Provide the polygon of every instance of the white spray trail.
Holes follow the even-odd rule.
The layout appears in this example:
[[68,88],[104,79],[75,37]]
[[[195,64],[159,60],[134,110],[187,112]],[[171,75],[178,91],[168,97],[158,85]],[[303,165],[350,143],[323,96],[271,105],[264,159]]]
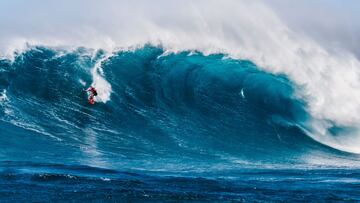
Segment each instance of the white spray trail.
[[96,89],[98,94],[95,98],[95,101],[100,102],[106,103],[107,102],[111,99],[110,98],[112,90],[110,83],[104,78],[104,72],[101,65],[105,61],[111,56],[109,55],[102,57],[101,59],[97,61],[91,71],[93,81],[91,85],[92,86]]

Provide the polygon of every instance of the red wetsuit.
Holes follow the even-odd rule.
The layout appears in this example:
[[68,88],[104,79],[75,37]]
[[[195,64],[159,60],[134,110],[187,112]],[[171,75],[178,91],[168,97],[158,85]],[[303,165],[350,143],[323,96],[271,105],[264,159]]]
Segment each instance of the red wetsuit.
[[95,88],[91,86],[92,87],[90,87],[85,91],[91,92],[91,94],[89,96],[88,101],[90,104],[94,104],[95,103],[94,96],[97,96],[97,92]]

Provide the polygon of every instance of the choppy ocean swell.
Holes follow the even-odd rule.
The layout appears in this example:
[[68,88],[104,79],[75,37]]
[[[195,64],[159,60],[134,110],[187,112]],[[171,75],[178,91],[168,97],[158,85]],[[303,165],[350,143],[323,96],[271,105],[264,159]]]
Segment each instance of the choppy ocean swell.
[[[148,45],[134,50],[122,50],[109,54],[104,51],[81,48],[70,50],[37,46],[17,54],[13,60],[0,59],[0,135],[1,185],[15,185],[20,191],[33,182],[40,190],[49,178],[54,190],[69,181],[74,181],[80,184],[104,187],[103,181],[115,181],[110,191],[124,187],[128,197],[152,195],[153,199],[187,199],[216,200],[226,199],[248,200],[265,198],[277,189],[270,180],[285,182],[292,178],[304,180],[277,200],[286,200],[298,191],[302,184],[309,185],[308,179],[300,179],[312,168],[327,168],[323,175],[323,171],[311,173],[309,177],[323,188],[325,196],[336,200],[357,199],[356,195],[345,192],[344,196],[332,196],[333,181],[340,180],[341,184],[347,183],[343,176],[347,171],[338,172],[332,168],[347,167],[356,171],[360,163],[358,155],[340,151],[313,140],[309,134],[307,104],[295,95],[296,86],[284,75],[275,75],[263,72],[252,61],[232,59],[222,54],[204,55],[199,52],[168,53],[161,48]],[[93,107],[87,103],[86,93],[82,90],[91,84],[99,90],[98,102]],[[282,177],[278,173],[260,171],[271,168],[286,169]],[[107,193],[98,193],[98,198],[111,197],[120,198],[119,194]],[[304,188],[304,195],[298,198],[309,199],[312,190]],[[259,194],[251,192],[253,187],[264,186]],[[350,191],[359,186],[358,181],[351,181]],[[264,177],[258,184],[249,177]],[[197,191],[190,185],[198,180]],[[1,190],[2,194],[10,196],[12,192]],[[333,129],[335,137],[337,131],[345,130],[340,128]],[[181,190],[174,182],[184,184]],[[134,174],[124,174],[120,171],[134,172]],[[324,188],[322,182],[330,180]],[[358,174],[351,179],[358,180]],[[295,172],[290,170],[301,169]]]

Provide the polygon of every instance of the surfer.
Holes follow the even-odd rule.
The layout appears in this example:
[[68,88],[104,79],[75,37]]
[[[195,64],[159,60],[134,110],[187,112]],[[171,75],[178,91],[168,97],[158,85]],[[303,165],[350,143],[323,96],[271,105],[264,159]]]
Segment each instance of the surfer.
[[90,86],[89,88],[85,90],[85,91],[90,93],[88,98],[88,102],[91,104],[94,104],[95,102],[94,97],[97,96],[97,91],[94,87]]

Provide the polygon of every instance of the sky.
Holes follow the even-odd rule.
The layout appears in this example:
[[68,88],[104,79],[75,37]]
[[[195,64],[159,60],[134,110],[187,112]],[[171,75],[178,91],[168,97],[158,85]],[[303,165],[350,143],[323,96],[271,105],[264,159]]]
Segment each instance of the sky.
[[323,46],[349,49],[353,52],[360,58],[360,1],[354,0],[300,0],[302,1],[294,0],[268,0],[267,3],[280,17],[287,25],[296,31],[310,36],[314,38],[319,42],[323,44]]

